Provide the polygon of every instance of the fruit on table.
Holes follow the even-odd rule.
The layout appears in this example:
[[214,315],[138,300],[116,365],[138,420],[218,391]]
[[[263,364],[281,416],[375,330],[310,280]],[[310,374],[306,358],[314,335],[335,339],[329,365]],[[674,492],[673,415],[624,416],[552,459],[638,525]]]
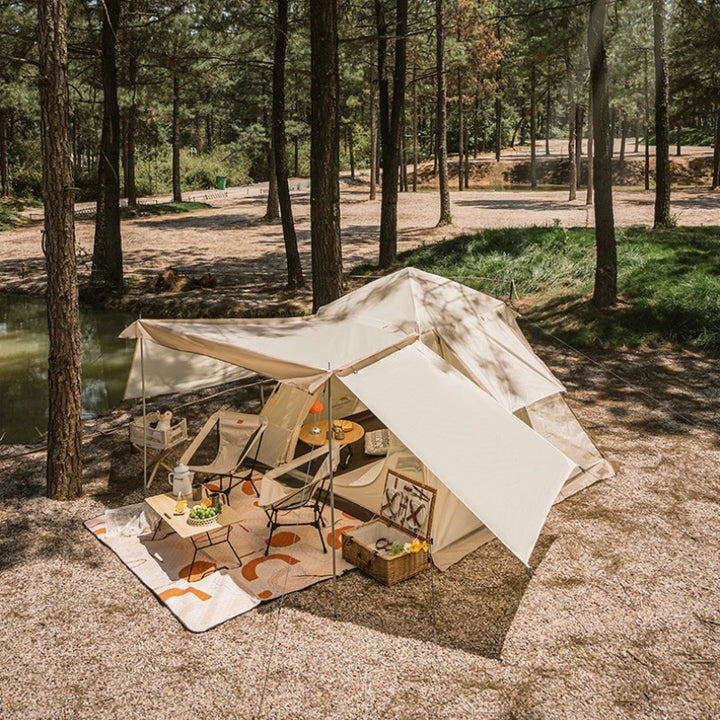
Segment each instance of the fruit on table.
[[176,513],[183,513],[185,510],[187,504],[187,500],[183,499],[179,499],[176,504],[175,509]]
[[212,518],[221,513],[222,508],[220,505],[216,506],[210,506],[206,507],[202,505],[196,505],[189,511],[189,517],[193,519],[207,519]]

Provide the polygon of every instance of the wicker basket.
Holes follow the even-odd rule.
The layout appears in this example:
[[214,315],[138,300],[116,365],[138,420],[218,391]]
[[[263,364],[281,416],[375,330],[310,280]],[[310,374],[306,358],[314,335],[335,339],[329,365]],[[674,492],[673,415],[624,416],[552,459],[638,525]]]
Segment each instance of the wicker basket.
[[344,559],[385,585],[390,586],[416,575],[428,566],[428,553],[423,550],[416,552],[405,551],[396,555],[390,555],[382,550],[377,549],[376,543],[386,541],[392,542],[392,538],[397,538],[397,542],[408,543],[412,540],[411,536],[398,530],[384,520],[376,519],[345,532],[342,535],[342,554]]
[[[432,513],[435,496],[433,489],[389,469],[381,516],[345,532],[341,536],[343,558],[380,582],[389,586],[418,574],[430,564],[428,552],[422,549],[416,552],[406,551],[393,555],[388,552],[394,541],[401,544],[410,543],[413,538],[426,539],[432,526]],[[420,504],[423,509],[419,511]]]

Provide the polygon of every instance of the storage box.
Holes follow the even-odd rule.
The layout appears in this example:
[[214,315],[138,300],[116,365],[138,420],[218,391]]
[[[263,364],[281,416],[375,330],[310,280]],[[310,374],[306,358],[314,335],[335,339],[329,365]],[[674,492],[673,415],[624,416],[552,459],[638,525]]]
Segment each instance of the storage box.
[[[152,412],[145,415],[146,426],[144,426],[142,417],[137,419],[130,424],[130,442],[142,448],[146,443],[148,448],[155,449],[166,449],[174,446],[187,439],[187,422],[185,418],[173,420],[169,429],[158,429],[152,426],[158,422],[158,413]],[[147,442],[144,438],[147,433]]]
[[421,542],[429,539],[436,491],[389,468],[379,517],[343,533],[341,537],[343,558],[385,585],[389,586],[416,575],[428,566],[428,551],[423,549],[416,551],[404,550],[397,554],[389,554],[394,543],[410,544],[414,537]]

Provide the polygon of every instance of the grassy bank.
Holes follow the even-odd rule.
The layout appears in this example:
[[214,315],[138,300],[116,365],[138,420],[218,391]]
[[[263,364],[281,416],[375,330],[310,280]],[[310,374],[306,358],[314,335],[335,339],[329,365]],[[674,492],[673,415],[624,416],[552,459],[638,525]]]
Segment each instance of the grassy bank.
[[506,300],[510,297],[526,318],[575,346],[600,348],[653,347],[668,343],[676,343],[692,348],[720,351],[720,227],[692,227],[655,230],[643,227],[616,228],[619,302],[616,307],[600,313],[589,302],[593,289],[595,266],[595,239],[593,229],[555,227],[547,227],[489,230],[469,236],[462,236],[403,254],[399,262],[456,279],[468,285]]

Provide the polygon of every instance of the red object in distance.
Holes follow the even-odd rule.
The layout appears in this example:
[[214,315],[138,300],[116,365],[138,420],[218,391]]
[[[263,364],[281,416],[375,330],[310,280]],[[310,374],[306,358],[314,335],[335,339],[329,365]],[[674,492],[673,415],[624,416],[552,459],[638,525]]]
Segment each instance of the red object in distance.
[[314,414],[316,415],[320,413],[324,410],[324,404],[317,399],[312,405],[309,410],[309,414]]

